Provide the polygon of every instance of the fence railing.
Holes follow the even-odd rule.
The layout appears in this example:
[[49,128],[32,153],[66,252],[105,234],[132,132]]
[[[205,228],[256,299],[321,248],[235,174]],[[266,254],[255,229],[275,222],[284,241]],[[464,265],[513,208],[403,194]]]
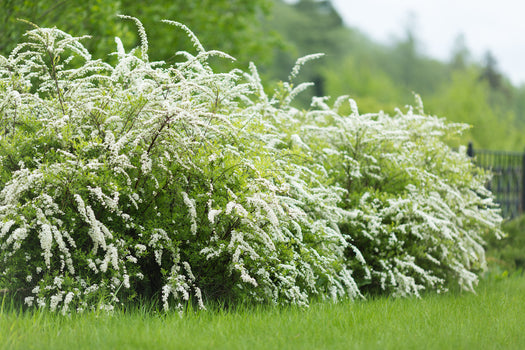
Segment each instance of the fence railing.
[[472,143],[468,144],[467,154],[474,159],[475,164],[481,167],[489,170],[493,173],[493,177],[487,184],[487,188],[492,191],[501,207],[503,217],[510,219],[517,217],[525,210],[525,194],[524,190],[525,186],[525,153],[519,152],[511,152],[480,150],[474,149]]

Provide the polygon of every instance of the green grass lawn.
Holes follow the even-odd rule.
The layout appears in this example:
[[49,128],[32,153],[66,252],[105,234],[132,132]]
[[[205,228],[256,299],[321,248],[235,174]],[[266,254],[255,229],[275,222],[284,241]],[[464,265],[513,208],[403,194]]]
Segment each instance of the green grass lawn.
[[442,295],[428,295],[420,299],[400,299],[378,298],[372,300],[334,304],[328,303],[314,303],[309,309],[260,307],[229,311],[213,311],[189,313],[181,317],[178,313],[156,314],[139,308],[134,311],[118,312],[112,315],[90,313],[65,317],[45,312],[17,312],[5,305],[0,314],[0,345],[2,349],[247,349],[489,349],[525,349],[525,277],[520,276],[482,282],[476,295],[468,293],[453,293]]

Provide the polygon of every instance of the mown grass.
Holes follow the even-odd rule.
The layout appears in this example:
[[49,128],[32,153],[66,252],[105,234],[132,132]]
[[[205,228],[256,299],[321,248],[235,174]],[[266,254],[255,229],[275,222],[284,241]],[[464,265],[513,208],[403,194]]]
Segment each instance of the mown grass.
[[487,349],[525,349],[525,276],[517,276],[498,280],[492,279],[481,283],[477,295],[466,293],[453,293],[442,295],[428,295],[420,299],[401,299],[379,298],[370,300],[335,304],[318,302],[306,310],[295,308],[248,307],[227,311],[190,312],[181,317],[178,313],[156,313],[144,307],[125,312],[117,312],[113,315],[89,313],[67,317],[39,311],[21,312],[10,306],[4,306],[0,313],[0,344],[3,349],[244,349]]

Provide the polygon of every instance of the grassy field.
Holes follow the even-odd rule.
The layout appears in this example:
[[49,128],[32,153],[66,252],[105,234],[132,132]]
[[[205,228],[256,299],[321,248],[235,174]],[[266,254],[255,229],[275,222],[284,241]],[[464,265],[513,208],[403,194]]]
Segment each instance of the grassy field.
[[521,276],[483,282],[478,289],[477,295],[466,293],[439,295],[428,295],[421,299],[408,299],[396,300],[384,298],[355,302],[344,302],[339,304],[315,303],[307,310],[292,308],[251,308],[233,311],[217,311],[190,313],[180,317],[177,313],[157,314],[139,309],[129,312],[118,312],[111,316],[92,313],[64,317],[44,312],[18,312],[5,305],[0,312],[0,345],[2,349],[246,349],[259,349],[525,349],[525,277]]

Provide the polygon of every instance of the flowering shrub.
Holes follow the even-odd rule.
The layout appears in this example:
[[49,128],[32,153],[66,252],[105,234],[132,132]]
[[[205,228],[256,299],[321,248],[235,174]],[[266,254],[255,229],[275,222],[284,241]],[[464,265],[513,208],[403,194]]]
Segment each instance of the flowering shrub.
[[299,60],[287,83],[283,83],[273,96],[267,95],[253,64],[249,72],[215,73],[206,62],[211,55],[232,59],[222,52],[206,51],[196,37],[182,24],[165,21],[186,31],[195,45],[196,55],[181,51],[182,61],[172,66],[149,61],[146,33],[138,19],[122,16],[136,22],[143,45],[127,53],[117,37],[116,66],[92,59],[78,39],[57,29],[37,28],[27,33],[27,42],[17,46],[8,58],[0,56],[0,284],[27,295],[25,303],[66,313],[99,307],[110,309],[117,303],[139,296],[159,296],[165,309],[193,300],[203,309],[205,300],[235,301],[244,300],[277,304],[307,305],[312,296],[335,300],[377,290],[398,295],[417,295],[422,288],[442,289],[455,280],[468,290],[476,280],[475,271],[484,265],[482,234],[498,231],[499,218],[489,193],[483,189],[484,177],[461,152],[454,152],[443,144],[443,135],[461,128],[433,117],[411,113],[390,117],[383,114],[360,116],[355,109],[349,117],[339,114],[342,98],[330,109],[323,98],[315,99],[311,111],[300,112],[289,105],[308,84],[292,85],[301,65],[316,55]]
[[468,126],[460,124],[450,124],[439,118],[425,115],[421,101],[416,95],[418,102],[417,114],[411,107],[406,115],[400,111],[393,117],[381,113],[360,115],[353,100],[351,114],[343,117],[338,114],[339,105],[331,109],[320,99],[316,102],[320,109],[305,114],[310,128],[304,129],[306,143],[321,145],[315,159],[324,165],[332,182],[347,189],[341,207],[352,212],[349,220],[339,223],[349,246],[346,257],[348,266],[354,271],[353,276],[359,283],[361,291],[371,293],[387,293],[396,296],[419,295],[419,291],[426,289],[445,291],[451,283],[458,283],[461,288],[472,291],[477,280],[476,272],[485,269],[484,243],[483,238],[489,231],[501,237],[501,219],[490,192],[483,187],[490,175],[470,163],[465,148],[456,152],[450,149],[444,141],[458,136]]

